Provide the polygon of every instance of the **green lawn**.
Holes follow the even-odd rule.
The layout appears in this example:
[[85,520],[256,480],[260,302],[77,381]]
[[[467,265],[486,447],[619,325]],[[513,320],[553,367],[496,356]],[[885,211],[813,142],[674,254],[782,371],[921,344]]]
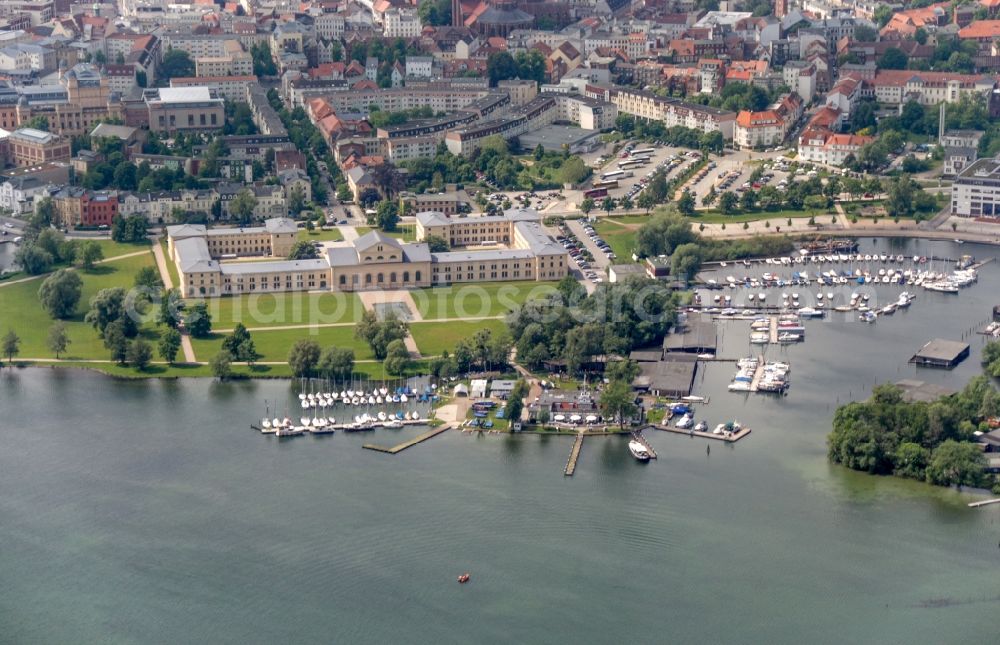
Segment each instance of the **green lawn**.
[[298,235],[298,240],[315,241],[342,241],[344,238],[338,228],[326,228],[324,229],[314,229],[312,232],[305,229],[300,229]]
[[[616,257],[612,264],[632,263],[631,257],[635,246],[635,241],[636,229],[629,229],[600,219],[594,227],[597,232],[611,247]],[[624,218],[615,218],[617,220]]]
[[[280,292],[273,293],[246,294],[238,296],[206,299],[214,329],[231,329],[238,321],[250,328],[296,325],[357,322],[365,310],[357,294],[342,292]],[[198,300],[185,300],[188,307]]]
[[772,211],[756,211],[748,213],[736,213],[729,215],[723,213],[716,209],[699,211],[690,219],[696,223],[716,224],[723,223],[739,223],[766,220],[771,222],[773,226],[783,226],[788,219],[816,217],[818,219],[828,215],[827,209],[807,210],[789,210],[785,209]]
[[[396,231],[387,232],[386,235],[406,242],[411,242],[416,240],[415,224],[399,224]],[[355,229],[358,235],[361,236],[375,229],[368,226],[356,226]]]
[[543,297],[554,292],[557,282],[549,282],[519,281],[521,282],[461,284],[411,291],[411,296],[424,319],[456,318],[497,316],[505,314],[532,298]]
[[159,243],[161,247],[167,268],[173,284],[174,288],[177,288],[183,292],[179,274],[175,262],[170,257],[167,248],[167,241],[164,237]]
[[451,352],[459,340],[470,338],[480,329],[489,329],[495,334],[507,331],[503,320],[497,319],[475,321],[458,321],[450,322],[446,325],[432,322],[410,323],[410,331],[422,356],[440,355],[445,350]]
[[[153,364],[143,371],[139,371],[134,368],[110,363],[63,362],[55,363],[34,363],[26,361],[21,362],[15,361],[15,368],[24,367],[59,369],[73,368],[94,370],[122,378],[167,378],[190,377],[212,377],[211,368],[207,365],[177,365]],[[289,378],[293,375],[288,365],[255,365],[251,367],[239,364],[231,367],[234,380],[249,377],[280,378]],[[397,377],[385,373],[381,362],[356,363],[354,371],[355,375],[378,380]],[[428,370],[428,361],[415,361],[408,375],[426,374]]]
[[[269,330],[259,330],[251,332],[257,351],[262,355],[261,361],[286,361],[291,347],[300,337],[314,339],[324,348],[331,346],[344,347],[354,349],[356,360],[374,359],[371,351],[367,344],[354,338],[355,326],[341,326],[337,327],[319,327],[295,329]],[[205,339],[191,339],[197,360],[208,361],[220,351],[224,334],[216,333]]]
[[[71,343],[63,358],[100,359],[110,358],[108,352],[94,329],[83,321],[84,315],[89,307],[89,301],[100,289],[118,286],[128,288],[132,286],[135,274],[141,266],[154,266],[152,253],[120,260],[96,266],[92,271],[79,271],[83,281],[83,290],[75,315],[66,321],[67,333]],[[49,358],[55,355],[45,346],[49,328],[54,322],[39,304],[37,295],[44,278],[0,287],[0,310],[3,314],[0,320],[0,329],[3,333],[12,328],[21,339],[20,355],[29,358]],[[159,337],[159,331],[152,322],[142,324],[141,336],[153,342]]]
[[[117,256],[129,254],[144,250],[149,249],[150,243],[148,242],[136,244],[130,243],[122,243],[107,239],[99,239],[98,242],[102,249],[105,258],[109,258]],[[80,242],[87,241],[81,239]]]

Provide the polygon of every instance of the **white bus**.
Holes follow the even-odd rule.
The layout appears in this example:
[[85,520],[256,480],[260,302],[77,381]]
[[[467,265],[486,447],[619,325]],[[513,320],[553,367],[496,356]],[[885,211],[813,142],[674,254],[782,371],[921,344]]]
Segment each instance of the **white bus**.
[[631,151],[631,156],[644,155],[651,155],[656,152],[654,148],[650,148],[646,149],[639,149]]
[[610,180],[617,180],[625,177],[625,172],[621,170],[601,174],[601,179],[605,181]]

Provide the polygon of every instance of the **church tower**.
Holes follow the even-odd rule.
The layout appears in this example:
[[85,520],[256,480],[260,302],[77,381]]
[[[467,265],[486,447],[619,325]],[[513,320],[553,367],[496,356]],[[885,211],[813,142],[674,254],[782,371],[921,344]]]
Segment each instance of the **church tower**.
[[452,26],[456,27],[460,27],[464,25],[464,22],[462,14],[462,8],[460,0],[452,0]]

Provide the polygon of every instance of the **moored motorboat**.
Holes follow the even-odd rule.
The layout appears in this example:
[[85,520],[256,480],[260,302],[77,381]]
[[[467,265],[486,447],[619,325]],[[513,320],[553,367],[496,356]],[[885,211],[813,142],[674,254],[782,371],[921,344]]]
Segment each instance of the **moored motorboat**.
[[651,457],[645,446],[637,441],[633,440],[628,442],[628,448],[633,457],[639,461],[644,462],[648,462]]

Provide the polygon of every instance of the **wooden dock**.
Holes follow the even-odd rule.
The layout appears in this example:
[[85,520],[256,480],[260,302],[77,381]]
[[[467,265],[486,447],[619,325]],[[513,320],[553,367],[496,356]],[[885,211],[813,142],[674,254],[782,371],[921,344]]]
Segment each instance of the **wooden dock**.
[[729,435],[681,429],[669,426],[651,426],[657,429],[673,433],[686,435],[708,439],[722,441],[728,443],[734,443],[751,433],[751,428],[743,428],[738,432]]
[[657,459],[658,457],[655,451],[643,435],[639,432],[633,432],[632,435],[632,440],[636,441],[642,444],[652,459]]
[[975,263],[967,267],[972,270],[977,270],[986,265],[994,261],[995,257],[990,257]]
[[764,369],[765,363],[763,355],[759,355],[757,367],[753,378],[751,382],[749,392],[758,392],[760,381],[762,380],[764,373]]
[[1000,504],[1000,498],[994,498],[996,499],[991,499],[968,503],[968,507],[973,508],[977,508],[986,506],[994,504]]
[[581,433],[577,434],[577,435],[569,457],[565,467],[564,474],[566,476],[572,476],[574,473],[582,447],[585,435]]
[[375,444],[363,444],[363,448],[389,454],[396,454],[402,451],[443,433],[451,429],[451,425],[444,425],[424,433],[408,441],[404,442],[392,447],[387,447]]
[[769,316],[769,339],[770,343],[774,344],[778,343],[778,318],[775,316]]

